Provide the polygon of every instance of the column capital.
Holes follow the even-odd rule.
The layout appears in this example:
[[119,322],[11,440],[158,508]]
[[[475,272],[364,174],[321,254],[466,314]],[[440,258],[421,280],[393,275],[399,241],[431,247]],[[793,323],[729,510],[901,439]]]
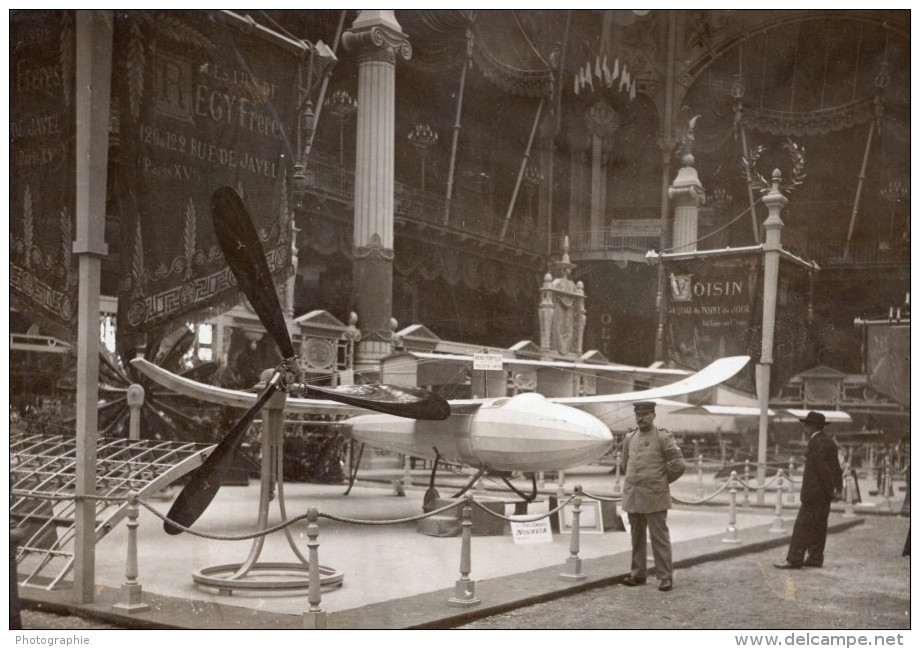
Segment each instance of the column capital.
[[395,64],[397,55],[406,61],[412,57],[412,48],[407,35],[401,31],[401,27],[396,20],[393,10],[362,10],[350,29],[345,32],[342,37],[342,43],[346,50],[358,53],[362,60],[381,60]]
[[372,259],[388,261],[393,261],[395,254],[393,249],[386,247],[382,244],[380,234],[373,233],[370,240],[366,246],[355,246],[353,249],[353,255],[354,259]]

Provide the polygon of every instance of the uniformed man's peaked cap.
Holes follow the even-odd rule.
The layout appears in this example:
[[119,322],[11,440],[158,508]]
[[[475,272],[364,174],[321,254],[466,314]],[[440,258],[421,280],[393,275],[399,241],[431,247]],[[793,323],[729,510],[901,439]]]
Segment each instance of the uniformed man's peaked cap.
[[643,414],[655,411],[655,403],[650,401],[639,401],[633,403],[635,414]]

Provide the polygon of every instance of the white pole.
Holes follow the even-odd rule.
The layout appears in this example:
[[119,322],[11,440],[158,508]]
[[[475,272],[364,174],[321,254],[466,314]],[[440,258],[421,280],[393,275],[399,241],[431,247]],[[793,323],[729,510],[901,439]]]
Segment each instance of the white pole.
[[100,285],[101,260],[108,252],[104,237],[109,114],[112,53],[113,11],[79,10],[76,15],[76,236],[72,249],[79,261],[76,421],[76,497],[74,551],[75,564],[73,598],[75,603],[90,603],[94,601],[95,585],[95,501],[78,499],[82,496],[95,496],[97,437],[98,372]]
[[782,176],[777,168],[772,175],[772,187],[762,199],[768,210],[768,217],[765,222],[763,306],[761,359],[757,369],[757,390],[760,409],[759,424],[757,479],[759,487],[757,494],[757,503],[762,505],[764,500],[764,487],[766,474],[769,394],[773,351],[779,267],[779,254],[782,249],[781,234],[784,224],[781,217],[781,211],[788,201],[778,189]]

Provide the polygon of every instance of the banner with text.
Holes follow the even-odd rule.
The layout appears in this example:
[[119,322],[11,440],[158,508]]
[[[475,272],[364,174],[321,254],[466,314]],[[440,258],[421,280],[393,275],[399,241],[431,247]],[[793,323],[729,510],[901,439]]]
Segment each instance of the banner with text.
[[121,220],[119,307],[119,334],[136,335],[172,322],[216,315],[241,300],[235,281],[217,245],[210,215],[210,202],[213,191],[224,184],[238,190],[251,214],[275,282],[282,283],[291,273],[292,212],[288,197],[296,140],[299,65],[302,58],[261,37],[257,32],[246,33],[216,12],[196,11],[116,11],[114,90],[120,117],[120,180]]
[[[739,375],[728,381],[727,385],[755,395],[755,368],[761,357],[763,298],[762,252],[731,255],[702,255],[696,258],[675,260],[663,259],[667,282],[667,320],[665,345],[667,360],[681,367],[697,370],[719,358],[735,355],[750,355],[752,360]],[[814,346],[810,338],[808,316],[809,286],[807,270],[797,264],[781,261],[777,293],[771,394],[776,394],[794,374],[808,368],[812,360]]]
[[11,305],[20,309],[45,332],[70,342],[75,340],[78,275],[74,268],[73,248],[75,205],[75,18],[74,11],[10,11],[10,134],[10,287]]

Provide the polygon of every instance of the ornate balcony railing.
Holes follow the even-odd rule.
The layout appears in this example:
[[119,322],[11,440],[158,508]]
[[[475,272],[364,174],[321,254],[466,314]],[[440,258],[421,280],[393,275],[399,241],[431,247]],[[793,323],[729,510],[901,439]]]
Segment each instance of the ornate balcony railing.
[[314,191],[326,196],[348,202],[352,202],[354,198],[354,172],[343,167],[332,159],[318,154],[313,154],[307,158],[304,170],[307,178],[306,183],[308,191]]
[[[570,249],[571,253],[590,253],[625,252],[644,253],[652,249],[660,249],[662,223],[661,219],[630,219],[616,221],[610,226],[598,228],[588,228],[569,233]],[[554,239],[553,252],[561,252],[562,235],[556,235]]]
[[883,266],[906,265],[910,264],[910,250],[908,242],[851,242],[848,249],[845,240],[836,241],[810,241],[806,247],[806,257],[817,262],[819,266],[823,268],[857,266],[861,267],[870,266]]
[[[504,220],[492,214],[490,209],[477,207],[458,199],[452,201],[449,216],[446,223],[447,206],[444,197],[430,192],[424,192],[397,181],[394,190],[394,218],[398,221],[421,223],[451,231],[497,241],[501,238]],[[341,166],[334,160],[321,155],[311,155],[305,165],[306,183],[308,191],[350,203],[354,200],[354,172]],[[518,215],[513,215],[501,242],[527,251],[540,253],[544,250],[546,239],[545,229],[527,221],[521,222]]]

